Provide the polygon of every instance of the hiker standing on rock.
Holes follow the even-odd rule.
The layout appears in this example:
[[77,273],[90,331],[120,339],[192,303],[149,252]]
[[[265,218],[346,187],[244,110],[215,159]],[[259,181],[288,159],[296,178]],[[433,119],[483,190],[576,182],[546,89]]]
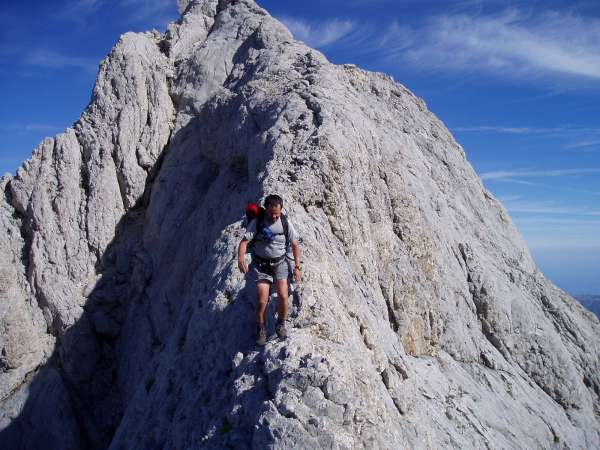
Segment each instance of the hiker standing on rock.
[[[280,339],[284,339],[287,334],[285,325],[288,309],[288,279],[289,269],[286,255],[291,245],[294,262],[293,276],[296,283],[301,281],[301,272],[300,247],[298,235],[288,218],[282,214],[283,200],[279,195],[268,195],[264,202],[264,210],[259,213],[257,217],[249,223],[243,238],[238,247],[238,266],[241,272],[247,274],[251,269],[256,278],[257,294],[258,300],[256,317],[258,332],[257,343],[262,346],[266,343],[267,334],[265,316],[271,285],[275,283],[278,296],[278,316],[276,332]],[[249,245],[252,256],[252,262],[249,268],[245,258]]]

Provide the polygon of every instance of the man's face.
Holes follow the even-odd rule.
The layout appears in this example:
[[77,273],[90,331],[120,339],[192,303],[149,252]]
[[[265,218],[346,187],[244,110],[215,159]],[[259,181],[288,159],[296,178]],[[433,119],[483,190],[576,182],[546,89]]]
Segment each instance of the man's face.
[[273,205],[273,203],[266,208],[266,215],[270,222],[272,223],[278,220],[281,214],[281,205],[277,204]]

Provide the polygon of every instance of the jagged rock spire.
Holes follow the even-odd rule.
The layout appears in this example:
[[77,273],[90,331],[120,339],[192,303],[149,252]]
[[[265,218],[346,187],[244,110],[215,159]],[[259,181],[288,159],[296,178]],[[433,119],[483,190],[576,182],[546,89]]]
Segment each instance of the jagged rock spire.
[[204,13],[209,14],[212,12],[213,17],[216,13],[216,11],[220,0],[178,0],[178,9],[180,14],[183,15],[194,8],[202,9]]
[[[503,206],[484,187],[451,134],[420,99],[386,75],[330,64],[322,54],[295,41],[286,29],[251,0],[229,2],[178,2],[185,15],[164,34],[125,34],[101,66],[92,101],[74,128],[42,143],[14,178],[2,178],[0,253],[0,442],[12,448],[416,448],[593,448],[599,442],[600,322],[542,276]],[[238,272],[232,256],[241,237],[240,217],[244,203],[278,191],[285,199],[289,214],[303,238],[305,277],[294,298],[287,342],[270,341],[262,352],[253,347],[254,286]]]

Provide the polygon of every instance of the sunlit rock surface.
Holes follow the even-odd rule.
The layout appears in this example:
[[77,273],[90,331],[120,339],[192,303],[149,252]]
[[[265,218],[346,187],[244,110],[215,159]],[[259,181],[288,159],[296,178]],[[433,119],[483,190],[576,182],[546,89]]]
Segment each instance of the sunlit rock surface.
[[[423,101],[385,75],[329,63],[322,54],[294,40],[288,30],[251,0],[178,1],[182,18],[164,33],[125,34],[102,63],[91,103],[73,128],[42,143],[14,177],[1,179],[0,227],[0,448],[95,449],[356,448],[594,448],[600,446],[600,325],[597,318],[543,277],[504,208],[483,186],[459,145]],[[302,237],[304,278],[293,297],[287,341],[271,338],[264,350],[254,346],[254,286],[238,272],[234,252],[243,233],[240,217],[245,203],[273,192],[283,195],[288,213]]]

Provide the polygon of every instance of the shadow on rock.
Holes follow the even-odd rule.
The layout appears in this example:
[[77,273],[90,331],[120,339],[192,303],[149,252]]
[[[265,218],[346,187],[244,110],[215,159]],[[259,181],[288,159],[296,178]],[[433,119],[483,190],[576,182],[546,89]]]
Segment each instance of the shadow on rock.
[[[225,103],[210,102],[200,114],[174,136],[149,177],[144,195],[117,225],[114,238],[97,264],[97,281],[92,291],[88,293],[83,315],[58,340],[52,356],[14,396],[20,396],[20,413],[0,434],[0,447],[4,449],[103,449],[119,445],[121,433],[127,433],[127,417],[134,421],[140,418],[129,411],[130,406],[150,406],[157,391],[164,389],[164,409],[144,411],[148,417],[173,419],[178,406],[169,407],[169,365],[164,361],[182,354],[190,368],[184,372],[188,380],[179,386],[179,395],[193,394],[196,402],[201,402],[198,417],[210,433],[212,416],[224,427],[224,397],[233,383],[231,362],[239,355],[254,352],[254,285],[227,287],[233,271],[237,269],[231,250],[239,236],[234,231],[246,201],[260,198],[263,189],[256,173],[273,152],[259,141],[255,124],[247,112],[249,108],[239,97]],[[227,125],[230,114],[241,114],[238,128],[232,133]],[[161,439],[149,434],[143,448],[159,448]],[[230,295],[230,306],[215,307],[222,295]],[[251,415],[245,419],[248,434],[254,432]],[[252,148],[261,150],[256,156],[249,152]],[[249,165],[248,159],[261,160]],[[193,383],[185,391],[186,382]],[[192,411],[198,403],[190,403]],[[177,394],[172,399],[182,401]]]

